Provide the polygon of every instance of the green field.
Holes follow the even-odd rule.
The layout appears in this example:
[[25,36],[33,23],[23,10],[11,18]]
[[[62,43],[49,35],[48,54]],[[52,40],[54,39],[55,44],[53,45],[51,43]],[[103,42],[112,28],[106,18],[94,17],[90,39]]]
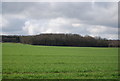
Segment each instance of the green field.
[[106,48],[88,47],[68,47],[50,46],[35,46],[22,44],[8,43],[4,43],[2,44],[3,50],[3,55],[2,59],[3,63],[3,79],[117,79],[118,71],[118,48]]
[[0,81],[1,81],[2,77],[2,44],[0,42]]

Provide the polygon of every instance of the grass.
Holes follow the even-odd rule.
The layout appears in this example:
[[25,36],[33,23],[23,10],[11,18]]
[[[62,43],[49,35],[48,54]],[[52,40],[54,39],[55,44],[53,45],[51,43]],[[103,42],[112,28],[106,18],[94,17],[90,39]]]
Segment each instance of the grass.
[[1,81],[2,77],[2,44],[0,42],[0,81]]
[[68,47],[50,46],[36,46],[20,44],[10,43],[4,43],[2,44],[3,50],[3,79],[117,79],[118,71],[118,48],[104,48],[86,47]]

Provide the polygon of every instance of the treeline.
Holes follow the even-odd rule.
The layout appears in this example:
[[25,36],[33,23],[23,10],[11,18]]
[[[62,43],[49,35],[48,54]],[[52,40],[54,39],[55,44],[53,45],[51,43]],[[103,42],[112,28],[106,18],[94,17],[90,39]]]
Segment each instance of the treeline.
[[2,42],[11,42],[20,43],[20,36],[7,36],[3,35],[2,38]]
[[8,42],[21,43],[35,45],[40,45],[55,46],[71,46],[86,47],[119,47],[120,45],[119,40],[109,40],[98,37],[94,37],[96,38],[89,36],[84,36],[84,37],[77,34],[40,34],[40,35],[24,36],[15,36],[17,35],[13,36],[8,36],[2,35],[2,42]]

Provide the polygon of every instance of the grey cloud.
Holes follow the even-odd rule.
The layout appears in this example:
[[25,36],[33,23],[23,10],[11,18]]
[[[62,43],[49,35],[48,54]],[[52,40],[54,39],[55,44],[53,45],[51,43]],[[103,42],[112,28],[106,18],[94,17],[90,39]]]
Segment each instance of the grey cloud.
[[7,21],[9,21],[7,25],[3,26],[2,29],[4,32],[12,32],[10,31],[14,32],[18,31],[22,31],[22,28],[24,25],[25,20],[14,18],[12,19],[6,18]]
[[2,12],[2,3],[0,3],[0,15]]
[[[102,32],[100,34],[100,35],[105,34],[116,34],[116,30],[111,31],[111,29],[109,32],[109,28],[117,28],[117,14],[118,16],[117,7],[117,3],[112,2],[99,2],[95,3],[87,2],[62,2],[58,3],[52,2],[42,2],[38,3],[32,2],[9,2],[3,2],[2,9],[3,7],[3,16],[6,16],[6,18],[9,23],[10,24],[6,26],[8,27],[3,27],[3,31],[8,32],[9,32],[13,31],[17,33],[16,31],[23,31],[22,28],[27,20],[30,21],[32,20],[39,21],[41,22],[35,22],[38,23],[41,30],[41,31],[39,32],[44,32],[50,27],[46,25],[42,26],[41,23],[49,22],[51,19],[62,18],[73,20],[75,20],[73,19],[80,20],[75,22],[71,21],[71,23],[74,22],[72,23],[87,24],[80,27],[76,27],[76,28],[71,25],[67,24],[61,25],[63,27],[59,27],[59,30],[56,30],[52,29],[50,30],[57,31],[61,31],[65,32],[64,30],[68,31],[71,33],[76,33],[85,35],[87,34],[91,34],[87,29],[91,26],[93,26],[93,28],[97,26],[104,26],[108,28],[108,31]],[[24,17],[22,18],[18,18],[14,16],[17,15]],[[11,15],[11,19],[7,18],[6,14],[7,15]],[[41,29],[41,27],[44,27],[44,28]],[[36,31],[33,32],[36,33]],[[43,21],[46,20],[48,21]],[[39,27],[34,27],[37,28]],[[100,31],[102,30],[98,30]],[[21,34],[23,34],[22,32]],[[45,27],[46,26],[46,29]],[[43,29],[45,30],[42,30]]]
[[[87,24],[98,25],[102,25],[114,27],[117,27],[117,12],[118,14],[117,9],[117,3],[94,3],[94,10],[92,7],[92,3],[87,2],[83,3],[85,2],[81,2],[77,3],[50,3],[38,4],[32,8],[28,9],[27,16],[33,18],[38,19],[49,18],[47,19],[61,17],[72,18],[76,18]],[[37,13],[33,13],[31,12],[36,12],[37,10]],[[102,5],[104,6],[101,6]]]
[[18,14],[24,11],[25,10],[26,10],[33,5],[35,5],[35,3],[27,2],[3,2],[2,5],[2,10],[3,8],[2,12],[3,10],[3,15],[6,14]]

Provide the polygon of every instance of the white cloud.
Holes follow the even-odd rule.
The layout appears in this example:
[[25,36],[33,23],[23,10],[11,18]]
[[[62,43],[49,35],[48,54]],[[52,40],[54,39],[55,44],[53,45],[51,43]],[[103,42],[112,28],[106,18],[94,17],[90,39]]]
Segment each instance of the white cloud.
[[92,25],[86,30],[91,33],[88,35],[95,36],[101,36],[103,38],[113,39],[117,39],[118,37],[118,28],[114,28],[105,26],[101,26],[97,25],[99,26]]
[[106,32],[107,28],[108,27],[102,26],[95,26],[93,25],[86,30],[89,31],[91,33],[96,34],[94,35],[99,34],[105,32]]
[[3,26],[3,32],[7,34],[22,34],[22,35],[26,34],[31,35],[43,33],[74,33],[82,35],[86,35],[99,36],[109,38],[113,38],[117,37],[117,20],[118,16],[117,9],[117,3],[107,3],[109,2],[103,3],[95,3],[93,4],[89,2],[67,3],[62,2],[60,3],[49,2],[43,3],[45,2],[37,3],[23,3],[25,2],[17,3],[11,3],[7,2],[9,3],[3,3],[2,7],[3,9]]
[[31,21],[26,21],[25,24],[24,28],[23,26],[23,31],[24,31],[29,35],[33,35],[41,32],[42,28],[40,24],[41,23],[37,23],[39,22],[35,20],[29,20]]
[[82,25],[78,23],[73,23],[72,26],[75,27],[80,27]]
[[92,25],[86,30],[93,34],[97,34],[108,33],[116,33],[117,35],[118,31],[118,28],[114,28],[105,26],[96,25]]
[[7,27],[9,22],[8,20],[2,17],[1,18],[1,26],[3,27]]
[[77,21],[76,19],[70,19],[58,17],[59,18],[46,20],[45,19],[43,20],[34,20],[26,21],[25,23],[25,27],[24,25],[23,30],[29,34],[30,35],[42,33],[70,33],[71,32],[70,28],[71,30],[72,24],[70,23],[73,23]]
[[114,39],[118,37],[118,28],[114,28],[105,26],[98,25],[94,25],[80,24],[74,22],[78,20],[72,19],[74,20],[70,19],[62,18],[59,17],[55,19],[45,20],[30,20],[25,22],[25,26],[23,28],[24,31],[28,33],[26,34],[33,35],[43,33],[69,33],[73,32],[74,33],[79,32],[79,34],[84,35],[98,36],[102,36],[102,38],[107,38],[112,39],[110,38]]

